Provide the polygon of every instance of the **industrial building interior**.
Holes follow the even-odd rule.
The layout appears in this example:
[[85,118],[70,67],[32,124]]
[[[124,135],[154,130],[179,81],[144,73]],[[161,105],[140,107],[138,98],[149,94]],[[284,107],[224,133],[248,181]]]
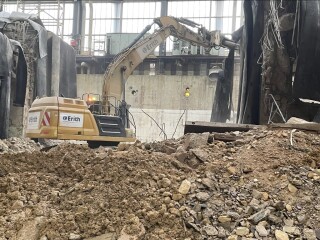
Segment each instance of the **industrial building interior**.
[[[67,97],[81,97],[86,93],[102,94],[103,75],[112,59],[122,50],[126,48],[145,27],[152,23],[154,18],[165,16],[189,19],[211,31],[218,30],[229,39],[235,38],[243,44],[254,41],[251,47],[243,45],[230,56],[232,63],[231,75],[226,73],[227,81],[218,81],[215,72],[223,69],[230,50],[220,46],[207,48],[170,36],[147,57],[134,71],[126,84],[126,98],[136,123],[137,137],[144,141],[161,140],[170,137],[179,137],[183,135],[185,122],[190,121],[224,122],[254,124],[283,123],[291,117],[298,117],[310,121],[316,121],[318,105],[314,102],[319,100],[318,81],[312,76],[306,80],[302,80],[303,76],[310,73],[309,69],[300,69],[298,61],[299,49],[305,54],[304,45],[299,48],[297,23],[292,9],[296,8],[293,3],[287,4],[290,9],[286,10],[274,19],[269,16],[270,20],[278,24],[269,26],[274,34],[269,37],[259,21],[252,17],[252,13],[245,15],[245,7],[250,8],[249,4],[242,1],[156,1],[137,2],[129,1],[110,2],[92,1],[87,2],[59,1],[38,2],[26,1],[2,1],[2,10],[7,13],[18,12],[27,14],[39,20],[47,32],[47,43],[43,42],[43,47],[50,45],[57,35],[66,49],[70,44],[75,51],[76,77],[73,66],[73,60],[66,60],[66,64],[55,65],[50,58],[63,57],[53,50],[39,49],[39,53],[34,53],[38,63],[29,69],[28,77],[22,75],[22,86],[17,86],[16,91],[23,91],[17,95],[11,94],[11,107],[5,115],[1,137],[16,136],[23,136],[27,113],[35,97],[52,96],[62,94]],[[3,28],[3,34],[14,40],[26,39],[25,25],[13,36]],[[244,26],[249,35],[242,35],[245,16],[249,25]],[[191,93],[187,99],[184,94],[186,87]],[[21,96],[27,83],[23,81],[28,82],[25,98]],[[257,62],[253,67],[246,67],[250,61]],[[270,52],[274,52],[279,48],[279,56],[273,56]],[[40,71],[42,64],[46,64],[47,71]],[[311,87],[305,87],[304,81],[311,82]],[[275,63],[279,63],[280,68],[273,71]],[[148,34],[155,31],[156,27],[154,24]],[[9,99],[4,93],[1,99]],[[311,99],[307,103],[299,99]],[[9,20],[11,15],[2,15]],[[277,59],[266,60],[269,56]],[[250,58],[245,54],[254,54]],[[70,64],[71,69],[64,69]],[[279,14],[276,8],[272,11]],[[279,39],[281,32],[283,40]],[[29,43],[24,44],[39,44],[34,42]]]
[[320,0],[151,0],[0,0],[0,239],[36,240],[64,239],[119,240],[140,239],[281,239],[320,239],[320,151],[320,70],[316,63],[320,61],[320,28],[318,23]]

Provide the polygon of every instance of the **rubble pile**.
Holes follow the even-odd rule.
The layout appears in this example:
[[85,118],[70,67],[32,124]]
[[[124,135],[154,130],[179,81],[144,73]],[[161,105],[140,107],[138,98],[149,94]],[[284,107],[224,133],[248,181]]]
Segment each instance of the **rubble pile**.
[[7,153],[30,152],[28,153],[30,153],[36,150],[38,150],[40,149],[40,145],[37,144],[33,141],[28,139],[24,139],[13,137],[11,138],[2,140],[1,138],[0,141],[0,154]]
[[0,156],[0,239],[34,240],[69,239],[111,240],[146,239],[156,240],[165,239],[188,240],[199,239],[300,239],[315,240],[320,238],[320,135],[298,131],[258,129],[243,133],[237,132],[222,134],[189,134],[179,139],[153,143],[120,144],[117,149],[103,148],[91,149],[84,145],[63,143],[46,151],[39,151],[38,147],[31,152],[5,153]]

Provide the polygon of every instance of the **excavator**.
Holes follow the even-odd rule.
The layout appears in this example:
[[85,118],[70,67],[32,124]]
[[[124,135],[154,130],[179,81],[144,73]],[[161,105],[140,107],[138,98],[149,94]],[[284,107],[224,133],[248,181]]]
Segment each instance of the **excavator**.
[[[116,145],[120,142],[132,142],[136,141],[134,129],[130,128],[130,124],[135,128],[133,118],[128,110],[129,106],[125,101],[125,82],[139,64],[147,57],[163,42],[170,36],[190,42],[191,44],[203,46],[207,49],[215,47],[223,47],[233,49],[238,48],[238,44],[227,38],[218,31],[209,31],[201,25],[184,18],[177,18],[169,16],[162,16],[164,17],[155,18],[152,24],[148,25],[129,46],[116,55],[113,60],[109,65],[104,75],[104,83],[101,98],[99,94],[84,94],[81,99],[77,99],[54,96],[38,98],[34,100],[28,113],[26,132],[26,137],[34,139],[84,140],[88,142],[89,147],[96,147],[102,145]],[[150,30],[153,24],[157,24],[159,28],[153,33],[144,38],[145,34]],[[196,28],[199,32],[192,31],[189,27]]]

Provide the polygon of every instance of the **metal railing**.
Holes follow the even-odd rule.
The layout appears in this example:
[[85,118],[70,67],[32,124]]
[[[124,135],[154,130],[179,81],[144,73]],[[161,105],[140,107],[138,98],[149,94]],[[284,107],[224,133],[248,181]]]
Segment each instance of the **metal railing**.
[[[112,96],[107,96],[107,104],[105,105],[102,103],[100,94],[90,93],[86,93],[82,95],[82,100],[86,101],[87,104],[89,109],[92,113],[92,114],[101,115],[117,116],[121,117],[121,120],[125,127],[127,125],[125,121],[126,121],[130,124],[129,125],[133,127],[136,134],[136,125],[133,114],[132,114],[126,106],[126,112],[123,112],[123,111],[120,106],[122,106],[122,102],[116,99],[116,97]],[[125,116],[125,119],[123,118],[120,116]]]

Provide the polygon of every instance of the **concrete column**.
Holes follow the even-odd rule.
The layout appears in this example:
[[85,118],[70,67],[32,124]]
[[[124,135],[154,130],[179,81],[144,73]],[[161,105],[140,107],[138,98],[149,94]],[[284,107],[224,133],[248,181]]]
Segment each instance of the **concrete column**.
[[86,13],[85,0],[76,0],[74,1],[73,18],[73,28],[72,35],[73,39],[81,39],[79,48],[82,52],[84,49],[84,44],[85,40],[84,36],[85,30],[85,19]]
[[76,0],[74,1],[73,14],[73,26],[72,35],[75,36],[81,33],[81,4],[81,0]]
[[[65,2],[63,2],[62,5],[62,22],[61,31],[61,35],[59,36],[63,37],[64,31],[65,16]],[[57,31],[58,33],[59,26],[57,26]],[[59,22],[59,18],[57,21]],[[60,14],[57,15],[60,16]],[[60,7],[59,8],[60,10]]]
[[10,76],[5,76],[7,77],[0,77],[0,110],[1,108],[0,115],[0,139],[3,138],[7,138],[8,136],[9,120],[10,108],[11,88],[10,90],[11,84],[11,80]]
[[[168,1],[166,0],[162,0],[161,3],[161,16],[167,16],[168,12]],[[166,42],[162,42],[164,43],[160,44],[159,49],[159,55],[161,56],[165,56],[166,54]]]
[[233,2],[233,8],[232,23],[232,31],[233,33],[236,29],[235,30],[236,26],[236,21],[237,5],[237,1],[235,0]]
[[51,81],[51,96],[58,96],[59,94],[60,76],[60,39],[57,37],[53,35],[52,38],[52,62]]
[[114,9],[114,15],[116,19],[115,21],[114,19],[114,25],[113,27],[114,33],[121,33],[122,31],[122,23],[123,3],[121,2],[117,2],[113,3],[115,8]]
[[[167,16],[168,12],[168,1],[166,0],[162,0],[161,3],[161,16]],[[159,56],[166,56],[166,41],[165,41],[159,45]],[[165,72],[164,65],[164,60],[160,59],[159,62],[159,74],[164,74]]]
[[92,36],[93,20],[93,5],[91,0],[89,0],[89,31],[88,44],[89,50],[89,54],[90,56],[93,51],[92,50]]
[[241,21],[240,25],[241,27],[244,23],[244,13],[243,4],[241,1],[239,4],[238,2],[239,5],[237,6],[241,8],[241,17],[240,20],[241,18],[240,22]]
[[37,59],[37,63],[36,86],[36,95],[40,97],[47,96],[50,92],[48,85],[47,76],[47,56],[42,58]]
[[222,30],[223,28],[223,17],[222,19],[223,13],[224,1],[216,1],[216,17],[217,15],[216,22],[216,29],[218,30]]
[[86,5],[85,0],[83,0],[81,3],[81,17],[80,21],[81,33],[80,31],[81,39],[81,45],[80,50],[81,48],[81,53],[84,52],[85,48],[84,50],[85,42],[85,28],[86,20],[85,22],[86,16]]
[[1,57],[0,62],[0,63],[6,65],[0,69],[0,139],[3,138],[7,138],[8,136],[9,122],[10,111],[11,91],[11,77],[13,58],[13,53],[11,45],[9,39],[5,36],[0,33],[0,43],[2,46],[2,48],[6,54],[5,57]]

